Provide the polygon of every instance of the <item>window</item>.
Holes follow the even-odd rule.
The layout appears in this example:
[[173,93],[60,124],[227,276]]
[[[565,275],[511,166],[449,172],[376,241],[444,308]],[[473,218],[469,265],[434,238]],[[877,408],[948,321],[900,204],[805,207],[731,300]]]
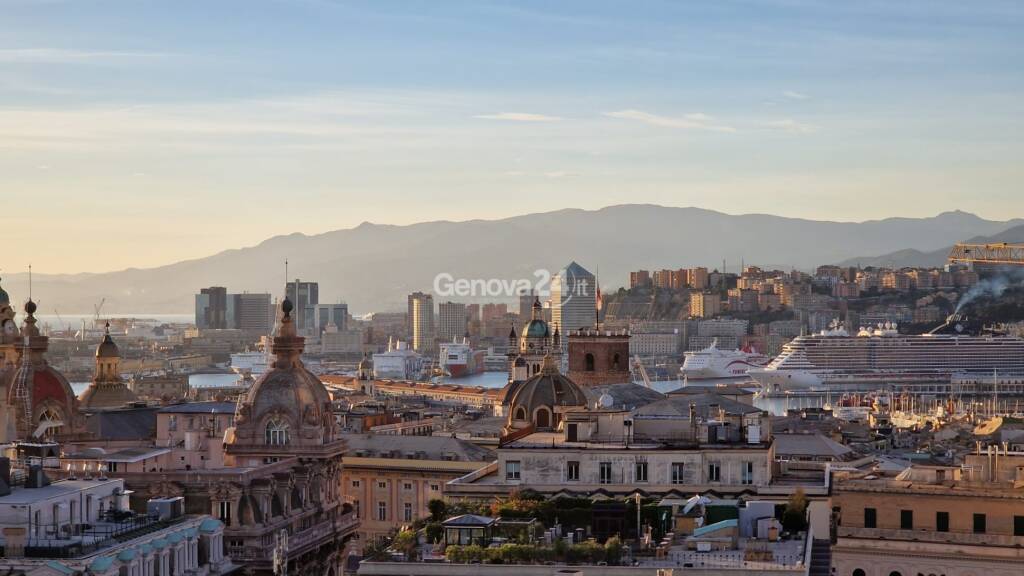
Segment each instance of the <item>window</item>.
[[913,510],[900,510],[900,526],[902,530],[913,530]]
[[720,482],[721,478],[721,468],[720,463],[714,462],[710,462],[708,469],[708,482]]
[[413,487],[412,483],[404,483],[403,487],[405,491],[410,491],[414,488]]
[[949,532],[949,512],[941,512],[936,512],[936,532]]
[[355,516],[357,519],[361,519],[361,510],[360,501],[355,499],[352,503],[353,507],[353,511]]
[[635,482],[648,482],[648,462],[635,462]]
[[358,488],[362,485],[361,484],[360,480],[352,480],[351,482],[351,486],[354,488]]
[[753,462],[742,462],[741,465],[741,484],[746,485],[752,485],[754,481]]
[[977,534],[982,534],[986,533],[986,515],[981,513],[974,513],[973,516],[973,532]]
[[864,508],[864,528],[876,528],[877,520],[877,510],[874,508]]
[[225,501],[221,501],[219,504],[218,517],[225,525],[230,526],[231,514],[231,509],[230,502]]
[[610,484],[612,481],[612,471],[610,462],[601,462],[599,465],[599,484]]
[[387,521],[387,504],[383,501],[379,501],[378,504],[377,511],[378,521]]
[[413,511],[411,503],[404,503],[404,522],[412,522],[413,518]]
[[595,358],[593,354],[587,353],[585,356],[585,371],[590,372],[595,371]]
[[168,419],[168,431],[177,431],[177,416],[172,414]]
[[566,469],[566,481],[579,481],[580,475],[580,463],[577,461],[568,461]]
[[1014,536],[1024,536],[1024,516],[1015,515],[1013,518],[1013,524]]
[[117,472],[118,470],[118,463],[116,462],[109,462],[108,461],[107,466],[108,471],[113,472]]
[[272,419],[266,424],[265,436],[266,444],[271,445],[279,446],[288,444],[288,423],[277,419]]
[[679,462],[671,463],[671,484],[684,484],[684,464]]
[[388,486],[387,481],[378,481],[377,486],[378,488],[382,489],[386,489]]
[[430,488],[432,491],[439,491],[440,489],[440,485],[438,484],[432,484],[431,483]]
[[520,461],[507,461],[505,465],[505,472],[507,480],[520,480],[521,476]]
[[863,569],[857,568],[852,572],[852,576],[865,576],[865,572]]

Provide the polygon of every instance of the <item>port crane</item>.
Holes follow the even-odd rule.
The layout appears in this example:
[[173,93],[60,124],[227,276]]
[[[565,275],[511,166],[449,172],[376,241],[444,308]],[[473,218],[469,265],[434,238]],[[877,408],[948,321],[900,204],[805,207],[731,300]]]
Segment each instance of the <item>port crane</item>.
[[639,355],[635,355],[633,362],[634,369],[639,373],[643,382],[644,386],[648,388],[652,388],[650,378],[645,368],[640,359]]
[[1024,265],[1024,244],[1013,244],[1007,243],[985,244],[957,243],[951,250],[947,259],[949,263],[996,265]]

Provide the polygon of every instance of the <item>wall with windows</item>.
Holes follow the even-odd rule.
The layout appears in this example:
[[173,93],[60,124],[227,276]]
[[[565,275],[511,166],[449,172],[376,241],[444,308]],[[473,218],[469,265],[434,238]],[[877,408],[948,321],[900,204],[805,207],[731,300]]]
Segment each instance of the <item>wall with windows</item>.
[[674,486],[715,485],[730,486],[766,486],[771,482],[771,447],[742,448],[721,450],[581,449],[577,447],[562,449],[504,449],[499,451],[498,466],[499,481],[527,486],[542,490],[546,487],[556,491],[578,485],[624,489],[647,486],[647,489],[668,489]]

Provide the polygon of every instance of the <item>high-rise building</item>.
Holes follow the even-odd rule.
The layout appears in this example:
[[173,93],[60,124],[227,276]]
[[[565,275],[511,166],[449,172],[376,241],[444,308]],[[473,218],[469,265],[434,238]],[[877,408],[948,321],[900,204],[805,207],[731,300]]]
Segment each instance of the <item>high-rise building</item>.
[[551,279],[551,302],[552,324],[559,328],[563,333],[584,328],[594,327],[596,320],[596,283],[595,276],[574,261]]
[[433,300],[432,295],[421,292],[416,292],[408,296],[408,312],[407,316],[408,330],[414,350],[418,352],[427,351],[432,348],[435,331]]
[[463,303],[449,302],[439,303],[438,312],[438,335],[441,341],[446,342],[451,342],[456,339],[460,339],[466,334],[466,305]]
[[301,332],[307,332],[315,328],[315,307],[318,303],[318,282],[303,282],[298,279],[286,283],[285,292],[288,298],[293,304],[295,312],[294,316],[297,330]]
[[196,319],[196,326],[201,329],[225,329],[229,327],[227,319],[228,307],[227,291],[225,287],[211,287],[202,289],[195,299],[196,307],[195,313]]
[[630,272],[630,288],[643,287],[647,286],[651,284],[651,278],[649,270],[640,270]]
[[709,286],[709,274],[707,268],[701,267],[689,269],[687,273],[688,285],[692,288],[701,290]]
[[233,295],[230,300],[234,302],[234,315],[235,323],[232,327],[247,331],[269,334],[273,330],[274,320],[274,312],[270,293],[242,293]]
[[482,310],[482,322],[490,322],[496,319],[503,318],[508,312],[506,303],[488,303],[483,305]]

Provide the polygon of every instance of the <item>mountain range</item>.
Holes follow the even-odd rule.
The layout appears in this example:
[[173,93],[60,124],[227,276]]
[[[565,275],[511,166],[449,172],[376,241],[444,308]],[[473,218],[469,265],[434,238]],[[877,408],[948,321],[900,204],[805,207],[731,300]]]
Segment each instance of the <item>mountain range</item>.
[[[809,269],[824,263],[941,264],[949,245],[965,239],[1010,237],[1024,240],[1024,220],[994,221],[956,210],[925,218],[892,218],[859,222],[820,221],[761,214],[732,215],[699,208],[632,204],[612,206],[596,210],[567,209],[492,220],[436,221],[403,226],[370,223],[315,235],[297,233],[269,238],[258,245],[228,250],[206,257],[150,268],[100,273],[35,275],[33,289],[42,314],[52,314],[55,307],[63,313],[91,313],[94,304],[105,298],[104,313],[191,313],[194,293],[204,286],[223,285],[231,292],[283,292],[285,258],[290,262],[290,277],[319,281],[321,302],[347,301],[353,313],[404,309],[406,294],[417,290],[431,291],[438,273],[466,279],[536,280],[536,269],[555,271],[574,260],[597,274],[605,291],[627,284],[629,270],[702,266],[737,271],[742,262],[769,267]],[[27,274],[13,274],[4,276],[4,288],[19,302],[27,295]],[[873,258],[857,257],[862,254],[884,254]],[[515,300],[512,295],[488,300]]]

